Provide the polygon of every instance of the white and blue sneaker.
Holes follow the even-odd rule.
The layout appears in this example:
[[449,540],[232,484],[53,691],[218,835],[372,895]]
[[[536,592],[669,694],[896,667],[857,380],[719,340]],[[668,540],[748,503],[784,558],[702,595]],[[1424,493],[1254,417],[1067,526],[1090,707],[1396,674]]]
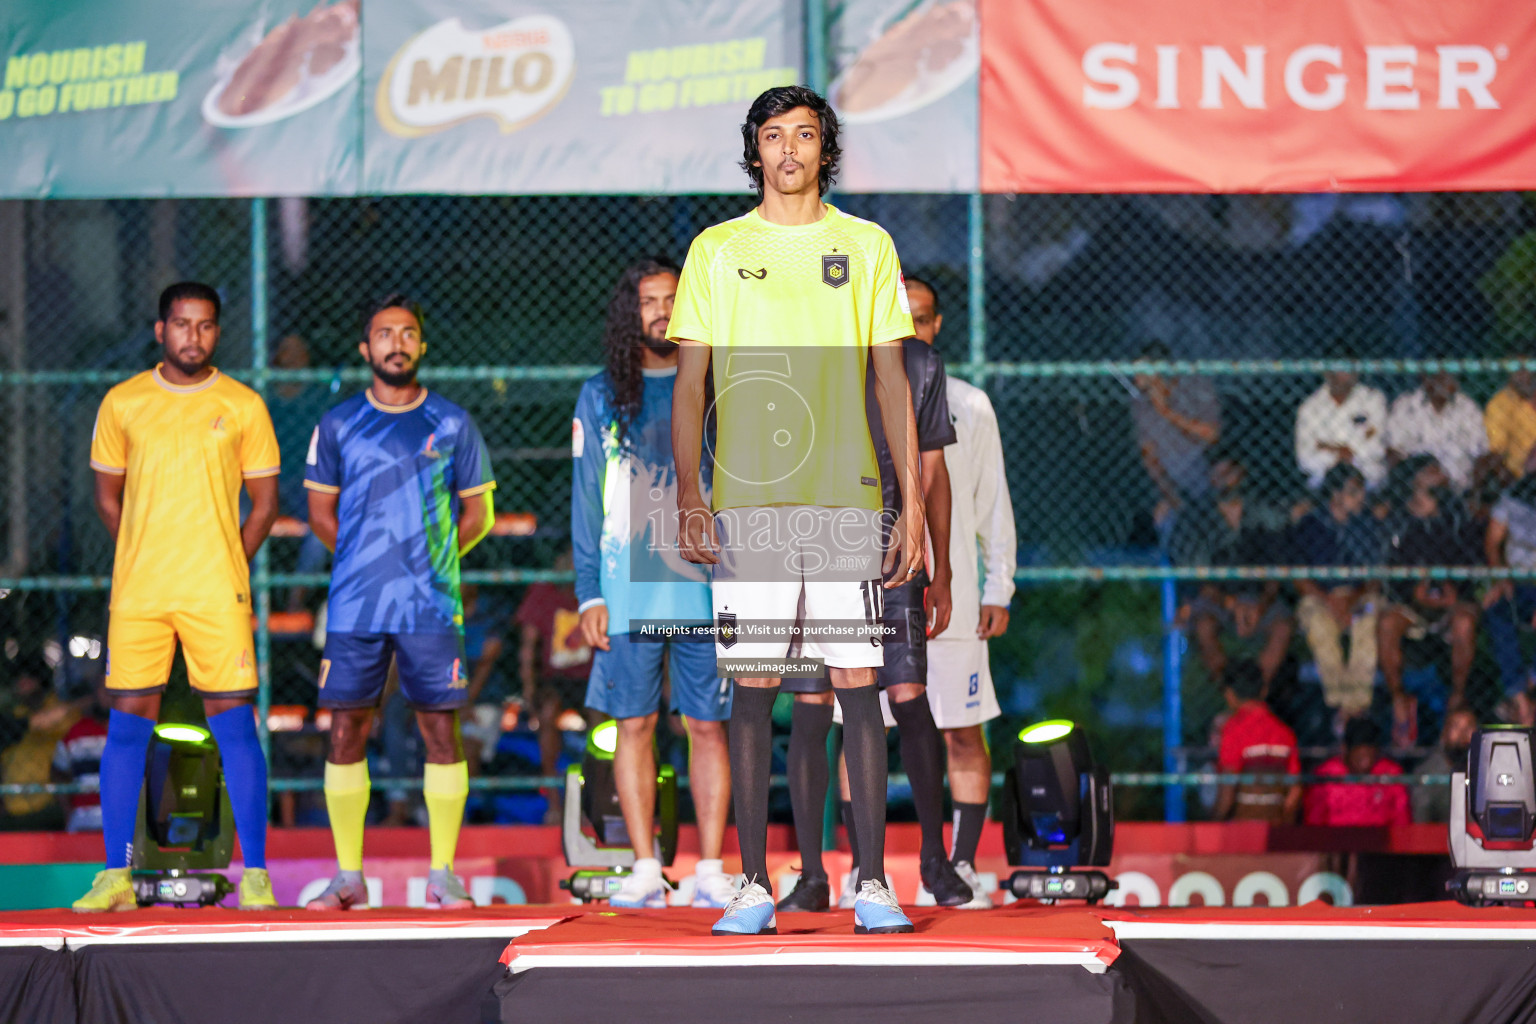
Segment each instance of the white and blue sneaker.
[[734,877],[724,873],[720,860],[706,861],[701,860],[696,867],[694,893],[691,905],[696,908],[722,909],[728,906],[736,891]]
[[755,882],[749,882],[735,892],[725,909],[725,913],[712,929],[712,934],[718,936],[747,936],[763,934],[777,934],[774,899],[763,886]]
[[914,925],[901,909],[895,896],[887,886],[876,878],[860,882],[860,890],[854,902],[855,934],[880,934],[909,933],[914,931]]
[[626,878],[618,890],[611,895],[608,901],[611,907],[629,909],[658,909],[667,907],[669,888],[661,873],[659,861],[652,858],[643,858],[636,861],[633,872]]

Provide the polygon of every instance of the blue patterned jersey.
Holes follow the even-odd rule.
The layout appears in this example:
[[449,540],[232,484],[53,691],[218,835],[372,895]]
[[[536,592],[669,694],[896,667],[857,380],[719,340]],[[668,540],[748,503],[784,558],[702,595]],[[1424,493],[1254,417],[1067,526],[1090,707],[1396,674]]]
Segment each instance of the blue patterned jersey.
[[677,546],[677,480],[671,446],[671,412],[676,370],[644,371],[641,409],[627,431],[627,445],[620,447],[612,391],[606,372],[587,379],[579,395],[573,427],[572,542],[578,600],[582,609],[600,602],[607,603],[610,635],[632,632],[632,621],[709,622],[713,617],[708,580],[703,568],[683,560]]
[[314,432],[306,462],[305,487],[339,495],[337,543],[327,610],[327,630],[342,633],[438,633],[463,631],[457,522],[461,498],[494,489],[488,452],[480,432],[464,409],[425,389],[414,403],[401,407],[381,406],[368,390],[329,409]]

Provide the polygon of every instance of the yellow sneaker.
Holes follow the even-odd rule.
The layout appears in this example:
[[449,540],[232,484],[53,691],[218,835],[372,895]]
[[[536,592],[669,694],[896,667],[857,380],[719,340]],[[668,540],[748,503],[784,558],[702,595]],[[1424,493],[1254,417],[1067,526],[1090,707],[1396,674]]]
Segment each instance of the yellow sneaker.
[[239,902],[238,906],[240,910],[269,910],[278,908],[272,890],[270,876],[266,869],[247,868],[243,871],[239,889]]
[[112,911],[132,911],[138,908],[136,896],[131,884],[129,868],[102,870],[95,875],[91,889],[83,896],[72,904],[72,911],[82,913],[92,913]]

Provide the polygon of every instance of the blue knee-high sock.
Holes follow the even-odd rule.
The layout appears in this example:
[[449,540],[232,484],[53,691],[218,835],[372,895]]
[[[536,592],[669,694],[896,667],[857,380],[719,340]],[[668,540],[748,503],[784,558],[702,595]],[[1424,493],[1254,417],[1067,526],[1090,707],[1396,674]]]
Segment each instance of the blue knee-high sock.
[[248,868],[266,868],[265,854],[268,817],[268,789],[267,766],[261,751],[252,708],[243,705],[210,717],[208,724],[218,744],[244,864]]
[[109,869],[127,868],[130,864],[140,795],[144,780],[147,755],[155,723],[150,719],[113,709],[109,716],[108,734],[99,765],[100,797],[106,858],[105,866]]

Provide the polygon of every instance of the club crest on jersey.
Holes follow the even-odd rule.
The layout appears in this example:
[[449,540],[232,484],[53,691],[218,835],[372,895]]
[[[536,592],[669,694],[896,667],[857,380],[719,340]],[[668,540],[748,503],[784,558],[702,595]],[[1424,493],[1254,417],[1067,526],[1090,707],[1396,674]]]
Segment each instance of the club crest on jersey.
[[737,617],[734,613],[722,612],[717,615],[717,638],[721,647],[729,649],[737,643]]
[[846,284],[850,276],[849,256],[845,254],[826,254],[821,257],[823,283],[834,288],[839,288]]

